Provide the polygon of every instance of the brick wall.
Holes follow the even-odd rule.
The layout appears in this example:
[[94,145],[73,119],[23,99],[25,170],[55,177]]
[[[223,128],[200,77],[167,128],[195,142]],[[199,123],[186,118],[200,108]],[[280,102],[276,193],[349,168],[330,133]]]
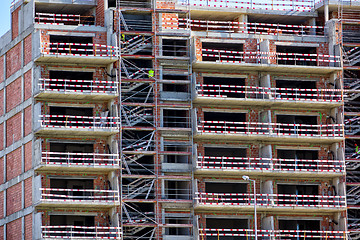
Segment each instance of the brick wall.
[[5,57],[4,56],[0,56],[0,83],[4,81],[4,66],[5,60],[4,62]]
[[24,75],[24,91],[23,95],[24,97],[24,101],[28,99],[32,96],[32,70],[27,71]]
[[7,136],[6,141],[6,145],[7,147],[14,143],[15,142],[21,139],[21,113],[19,113],[7,120],[6,135]]
[[20,8],[16,9],[16,10],[12,12],[11,17],[11,27],[12,35],[12,39],[15,39],[19,34],[19,14]]
[[7,154],[6,167],[6,176],[7,180],[9,180],[21,174],[21,167],[22,163],[21,152],[21,148],[17,148],[17,149]]
[[24,225],[25,229],[25,239],[32,239],[32,227],[33,229],[32,222],[32,214],[31,214],[24,216],[25,227]]
[[25,208],[31,206],[32,204],[32,179],[31,177],[26,179],[25,178],[24,185],[24,202]]
[[6,204],[7,208],[6,211],[6,215],[10,215],[20,210],[21,210],[21,201],[22,187],[21,183],[19,183],[7,189],[6,196]]
[[18,44],[7,52],[6,57],[6,64],[7,68],[6,75],[7,78],[19,70],[20,70],[21,66],[21,43],[18,43]]
[[7,238],[7,240],[21,240],[22,238],[22,230],[21,232],[22,226],[22,221],[21,219],[17,219],[7,224],[6,232]]
[[24,39],[24,65],[28,64],[31,61],[32,57],[32,35],[30,35]]
[[19,78],[17,79],[7,86],[6,91],[6,111],[8,112],[21,103],[22,97],[21,99],[22,94],[21,87],[21,78]]
[[32,143],[31,141],[27,143],[24,146],[24,152],[25,150],[24,157],[24,170],[27,171],[31,169],[32,167]]
[[30,106],[24,109],[24,136],[26,136],[32,132],[32,107]]

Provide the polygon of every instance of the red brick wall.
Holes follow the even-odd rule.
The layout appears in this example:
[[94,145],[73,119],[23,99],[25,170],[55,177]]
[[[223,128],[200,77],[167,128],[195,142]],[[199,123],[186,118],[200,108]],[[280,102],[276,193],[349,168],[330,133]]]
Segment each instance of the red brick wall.
[[7,224],[7,226],[6,230],[7,240],[21,240],[22,238],[22,233],[21,228],[22,230],[21,218],[18,219]]
[[22,166],[21,157],[21,148],[17,148],[17,149],[7,154],[6,167],[6,175],[7,181],[21,174],[21,164]]
[[21,78],[18,78],[6,87],[6,111],[8,112],[21,103]]
[[25,65],[31,61],[32,57],[32,36],[30,35],[24,39],[24,65]]
[[98,0],[96,10],[96,25],[103,26],[104,26],[105,9],[104,6],[104,0]]
[[24,185],[24,200],[25,208],[31,206],[32,204],[32,179],[31,177],[26,179],[25,178]]
[[1,90],[0,93],[0,116],[4,114],[4,90]]
[[30,98],[32,94],[32,70],[27,71],[24,75],[24,101]]
[[[4,215],[4,191],[0,192],[0,217],[1,219]],[[0,239],[2,239],[1,237]]]
[[6,67],[7,65],[6,75],[7,79],[9,77],[21,68],[21,43],[18,44],[7,52],[6,57]]
[[0,56],[0,83],[4,81],[4,61],[5,63],[4,59],[4,56]]
[[27,143],[24,146],[24,152],[25,150],[24,157],[24,170],[27,171],[31,169],[32,167],[32,143],[31,141]]
[[19,32],[19,27],[18,29],[19,24],[18,19],[20,8],[19,8],[12,12],[11,18],[12,20],[11,26],[12,24],[11,30],[12,28],[12,39],[14,39],[18,36]]
[[21,183],[19,183],[7,189],[6,202],[7,209],[6,210],[6,214],[9,215],[10,215],[20,210],[21,210],[21,202],[22,190]]
[[24,114],[24,136],[26,136],[32,132],[32,107],[30,106],[26,108],[25,107]]
[[3,150],[4,144],[3,138],[4,134],[4,128],[3,124],[0,124],[0,150]]
[[9,146],[15,142],[21,139],[21,113],[19,113],[17,114],[8,120],[7,119],[6,134],[7,138],[6,140],[6,144],[7,148]]
[[26,240],[28,239],[32,239],[32,214],[29,214],[24,217],[25,224],[24,228],[25,227],[24,231],[25,233],[25,238]]
[[3,172],[4,166],[4,157],[1,157],[0,160],[0,184],[4,183],[4,170]]

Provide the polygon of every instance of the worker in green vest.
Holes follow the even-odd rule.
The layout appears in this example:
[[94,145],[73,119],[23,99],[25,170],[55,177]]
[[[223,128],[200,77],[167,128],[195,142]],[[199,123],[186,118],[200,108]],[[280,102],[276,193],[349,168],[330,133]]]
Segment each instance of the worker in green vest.
[[148,72],[148,74],[149,78],[153,78],[154,76],[154,70],[150,69]]

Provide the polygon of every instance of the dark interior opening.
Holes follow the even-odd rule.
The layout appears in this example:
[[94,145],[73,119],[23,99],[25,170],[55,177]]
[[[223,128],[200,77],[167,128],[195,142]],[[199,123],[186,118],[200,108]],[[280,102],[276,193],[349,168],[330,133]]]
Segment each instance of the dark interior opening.
[[[50,188],[56,190],[51,190],[49,194],[54,194],[49,198],[53,199],[64,200],[70,199],[71,200],[81,201],[85,200],[89,201],[91,198],[88,197],[93,196],[94,193],[89,191],[82,191],[80,190],[89,189],[94,189],[94,182],[91,178],[91,180],[87,179],[50,179]],[[81,191],[70,191],[66,189],[70,189],[79,190]],[[57,190],[58,189],[65,189],[63,190]]]
[[225,182],[227,183],[217,182],[205,182],[205,192],[208,193],[247,193],[247,183],[233,183]]
[[245,122],[246,120],[246,114],[244,113],[233,113],[215,112],[204,112],[204,121],[221,121],[240,122]]
[[[165,151],[164,158],[164,163],[173,163],[186,164],[190,163],[190,161],[191,153],[188,145],[182,144],[177,144],[164,142],[164,153]],[[173,154],[171,153],[172,151],[173,153]]]
[[66,225],[73,226],[86,226],[88,227],[95,226],[95,217],[93,216],[88,216],[70,215],[50,215],[50,225],[53,226],[68,226]]
[[[217,95],[225,96],[231,98],[243,98],[245,97],[245,93],[243,92],[247,89],[244,88],[245,84],[245,78],[239,78],[217,77],[203,77],[204,83],[204,94]],[[210,85],[210,86],[206,86],[206,85]],[[237,91],[239,92],[234,92]]]
[[[279,220],[279,229],[284,230],[310,230],[319,231],[320,229],[320,221],[318,220],[291,220],[285,219],[287,220]],[[304,234],[298,233],[298,235],[302,235]],[[295,238],[290,238],[293,239],[297,239]]]
[[180,110],[168,109],[164,109],[163,112],[163,121],[164,127],[186,128],[190,127],[189,126],[189,110]]
[[300,160],[317,160],[318,158],[318,151],[316,150],[286,150],[278,149],[277,151],[277,155],[279,159],[287,159],[296,160],[294,161],[284,161],[280,168],[287,169],[295,170],[296,169],[317,169],[318,162],[305,162]]
[[[170,214],[174,216],[165,216],[165,223],[168,224],[186,225],[190,225],[192,223],[191,219],[191,215],[189,213],[189,216],[177,216],[177,214]],[[185,235],[187,236],[192,234],[192,228],[188,227],[166,227],[165,230],[165,235]]]
[[191,185],[190,181],[179,181],[169,180],[165,180],[165,197],[168,199],[181,199],[186,200],[191,199],[190,193],[190,189]]
[[[207,217],[206,220],[206,228],[209,229],[220,229],[221,234],[222,233],[228,233],[226,232],[222,232],[221,229],[247,229],[249,228],[248,224],[249,224],[247,219],[241,219],[225,218],[227,217],[221,218],[213,218]],[[245,236],[221,236],[220,240],[244,240],[248,238]],[[220,238],[217,236],[217,232],[211,232],[214,233],[214,236],[207,236],[206,239],[209,240],[217,240]]]
[[[92,80],[93,80],[93,72],[87,72],[65,71],[56,71],[50,70],[49,73],[50,82],[48,83],[51,85],[46,88],[57,90],[81,91],[87,91],[92,90],[91,85],[94,85],[91,81]],[[67,81],[65,80],[86,80],[82,81]]]
[[139,154],[135,155],[124,155],[124,160],[126,161],[127,167],[123,169],[124,174],[129,174],[148,175],[152,175],[154,170],[154,157],[151,155],[142,155]]
[[95,53],[93,51],[93,46],[69,45],[70,43],[81,44],[90,44],[94,43],[92,37],[86,37],[70,36],[66,36],[50,35],[50,53],[80,54],[84,55],[85,54],[91,55]]
[[108,8],[112,8],[111,7],[115,8],[116,6],[116,0],[108,0]]
[[[54,158],[48,157],[47,161],[59,163],[65,162],[70,163],[92,163],[93,161],[94,155],[90,154],[91,153],[95,152],[94,151],[94,146],[93,144],[81,143],[50,143],[50,152],[57,153],[61,153],[59,154],[54,155]],[[72,155],[66,153],[89,153],[89,154],[83,155],[80,154]]]
[[205,147],[205,156],[222,157],[246,157],[246,155],[247,149],[245,148],[219,147]]
[[93,124],[93,120],[88,118],[81,119],[72,117],[73,116],[93,117],[93,108],[70,107],[64,107],[50,106],[50,121],[51,121],[50,125],[55,126],[81,126],[85,127],[92,126]]
[[162,46],[163,56],[168,56],[187,57],[188,55],[188,44],[187,40],[171,39],[162,39]]
[[292,115],[276,115],[276,122],[278,123],[291,124],[303,124],[306,126],[298,125],[288,126],[284,125],[280,125],[278,131],[282,134],[296,134],[300,135],[309,134],[318,134],[318,127],[316,126],[310,126],[313,125],[317,125],[317,116]]
[[316,81],[305,81],[299,80],[301,81],[291,80],[276,80],[276,87],[279,88],[289,88],[306,89],[316,89]]
[[[205,54],[203,54],[202,59],[204,61],[216,61],[220,60],[220,58],[224,60],[237,61],[243,61],[243,55],[240,53],[243,52],[243,44],[237,43],[225,43],[227,44],[222,43],[206,42],[202,42],[202,49]],[[223,50],[228,51],[230,52],[220,52],[222,53],[208,51],[205,49],[214,50]]]
[[173,83],[163,83],[163,91],[174,92],[188,92],[189,90],[189,83],[181,83],[181,81],[189,81],[188,76],[189,75],[185,75],[167,74],[163,74],[163,80],[173,81],[171,82]]
[[[123,22],[122,20],[121,23],[121,28],[124,30],[132,31],[136,31],[151,32],[152,30],[152,19],[151,14],[123,14],[123,17],[126,23],[126,27]],[[145,5],[148,3],[142,2],[143,4],[140,5],[146,4]],[[134,4],[134,0],[133,2],[130,4]],[[131,2],[129,1],[128,1],[129,3]]]
[[279,53],[289,53],[289,55],[277,55],[278,58],[277,62],[278,64],[289,65],[299,65],[312,66],[316,66],[317,64],[317,57],[315,56],[308,56],[294,55],[294,53],[305,54],[314,54],[318,53],[316,47],[308,47],[288,46],[276,46],[276,52]]
[[[204,148],[205,152],[205,157],[204,161],[211,163],[210,166],[216,168],[222,168],[226,167],[237,168],[243,168],[248,166],[247,159],[242,159],[245,158],[247,154],[247,150],[246,148],[224,147],[206,147]],[[200,158],[201,160],[201,155]]]
[[[319,193],[319,186],[317,185],[301,185],[281,184],[277,184],[278,194],[286,194],[286,196],[279,196],[279,205],[283,204],[296,206],[300,206],[305,205],[305,206],[312,205],[318,205],[318,198],[309,196],[303,197],[305,196],[298,196],[300,195],[318,195]],[[293,195],[297,195],[297,196],[293,196]],[[292,195],[290,196],[287,195]]]

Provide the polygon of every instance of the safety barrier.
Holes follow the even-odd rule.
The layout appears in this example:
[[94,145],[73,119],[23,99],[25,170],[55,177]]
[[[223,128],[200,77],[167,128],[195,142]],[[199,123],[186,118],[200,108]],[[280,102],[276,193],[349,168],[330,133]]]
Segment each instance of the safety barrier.
[[[293,240],[300,239],[334,239],[338,240],[347,239],[347,231],[329,231],[307,230],[257,230],[257,236],[266,239],[295,239]],[[244,237],[251,238],[255,237],[255,229],[222,229],[208,228],[204,228],[199,230],[199,235],[203,238],[208,237],[206,238],[214,237],[213,239],[218,239],[216,237]]]
[[42,54],[51,55],[75,56],[79,56],[106,57],[119,57],[119,52],[117,47],[110,46],[97,44],[87,43],[44,43],[43,41],[41,49]]
[[94,25],[95,23],[95,17],[93,16],[83,16],[75,14],[65,14],[45,13],[36,13],[35,16],[35,23],[42,24],[64,25],[77,25],[75,26],[83,25],[81,26],[90,25]]
[[345,171],[345,167],[343,162],[339,160],[318,160],[296,159],[261,158],[233,157],[221,157],[201,156],[197,156],[197,163],[196,167],[200,170],[232,170],[236,171],[241,170],[245,170],[276,171],[302,172],[327,173],[331,173],[335,172],[340,173]]
[[226,85],[200,84],[196,84],[198,96],[203,97],[218,97],[219,99],[230,98],[238,98],[261,99],[283,100],[290,101],[298,101],[323,102],[343,102],[343,92],[339,89],[308,89],[286,88],[276,88],[260,87],[248,86]]
[[100,167],[118,167],[120,161],[117,154],[85,153],[81,153],[59,152],[55,152],[43,151],[41,158],[41,163],[50,166],[56,166],[60,165],[67,166],[73,166],[71,167],[77,166]]
[[318,137],[343,137],[343,124],[324,124],[320,125],[302,124],[273,123],[249,122],[241,122],[219,121],[200,121],[198,128],[198,133],[231,134],[259,135],[280,136],[295,136]]
[[120,117],[105,117],[85,116],[81,116],[59,115],[40,115],[40,119],[41,127],[48,128],[65,128],[88,129],[112,129],[120,127]]
[[188,5],[198,7],[230,8],[241,9],[254,9],[271,10],[286,11],[309,12],[314,10],[314,1],[310,0],[298,0],[294,1],[288,0],[264,1],[258,0],[254,0],[246,2],[247,1],[223,0],[183,0],[178,2],[182,5]]
[[39,78],[39,84],[40,91],[60,92],[75,93],[95,93],[112,94],[116,94],[118,89],[118,83],[114,81],[98,80],[82,80],[60,79],[53,79]]
[[[285,207],[298,208],[307,207],[330,208],[339,208],[346,207],[346,201],[345,196],[333,196],[311,195],[283,194],[256,194],[256,205],[260,207]],[[249,193],[207,193],[195,192],[195,198],[199,205],[218,206],[245,206],[254,205],[254,195]]]
[[186,29],[190,27],[192,31],[200,31],[236,33],[258,34],[267,35],[289,35],[304,36],[308,35],[315,36],[324,36],[324,27],[322,26],[291,25],[282,24],[260,23],[245,22],[235,21],[223,21],[201,20],[194,20],[183,18],[163,18],[163,24],[162,29]]
[[267,60],[269,64],[290,65],[315,66],[330,66],[330,64],[340,64],[340,56],[329,55],[323,54],[314,54],[292,53],[270,52],[254,52],[232,51],[226,50],[206,49],[202,49],[202,61],[220,62],[243,63],[251,62],[251,60]]
[[86,204],[97,203],[112,203],[119,202],[119,192],[114,190],[105,190],[83,189],[70,189],[48,188],[40,188],[41,192],[41,202],[64,203],[82,203]]
[[79,226],[63,225],[58,226],[41,226],[42,232],[42,238],[47,239],[121,239],[121,235],[122,235],[120,227],[112,227],[90,226]]

